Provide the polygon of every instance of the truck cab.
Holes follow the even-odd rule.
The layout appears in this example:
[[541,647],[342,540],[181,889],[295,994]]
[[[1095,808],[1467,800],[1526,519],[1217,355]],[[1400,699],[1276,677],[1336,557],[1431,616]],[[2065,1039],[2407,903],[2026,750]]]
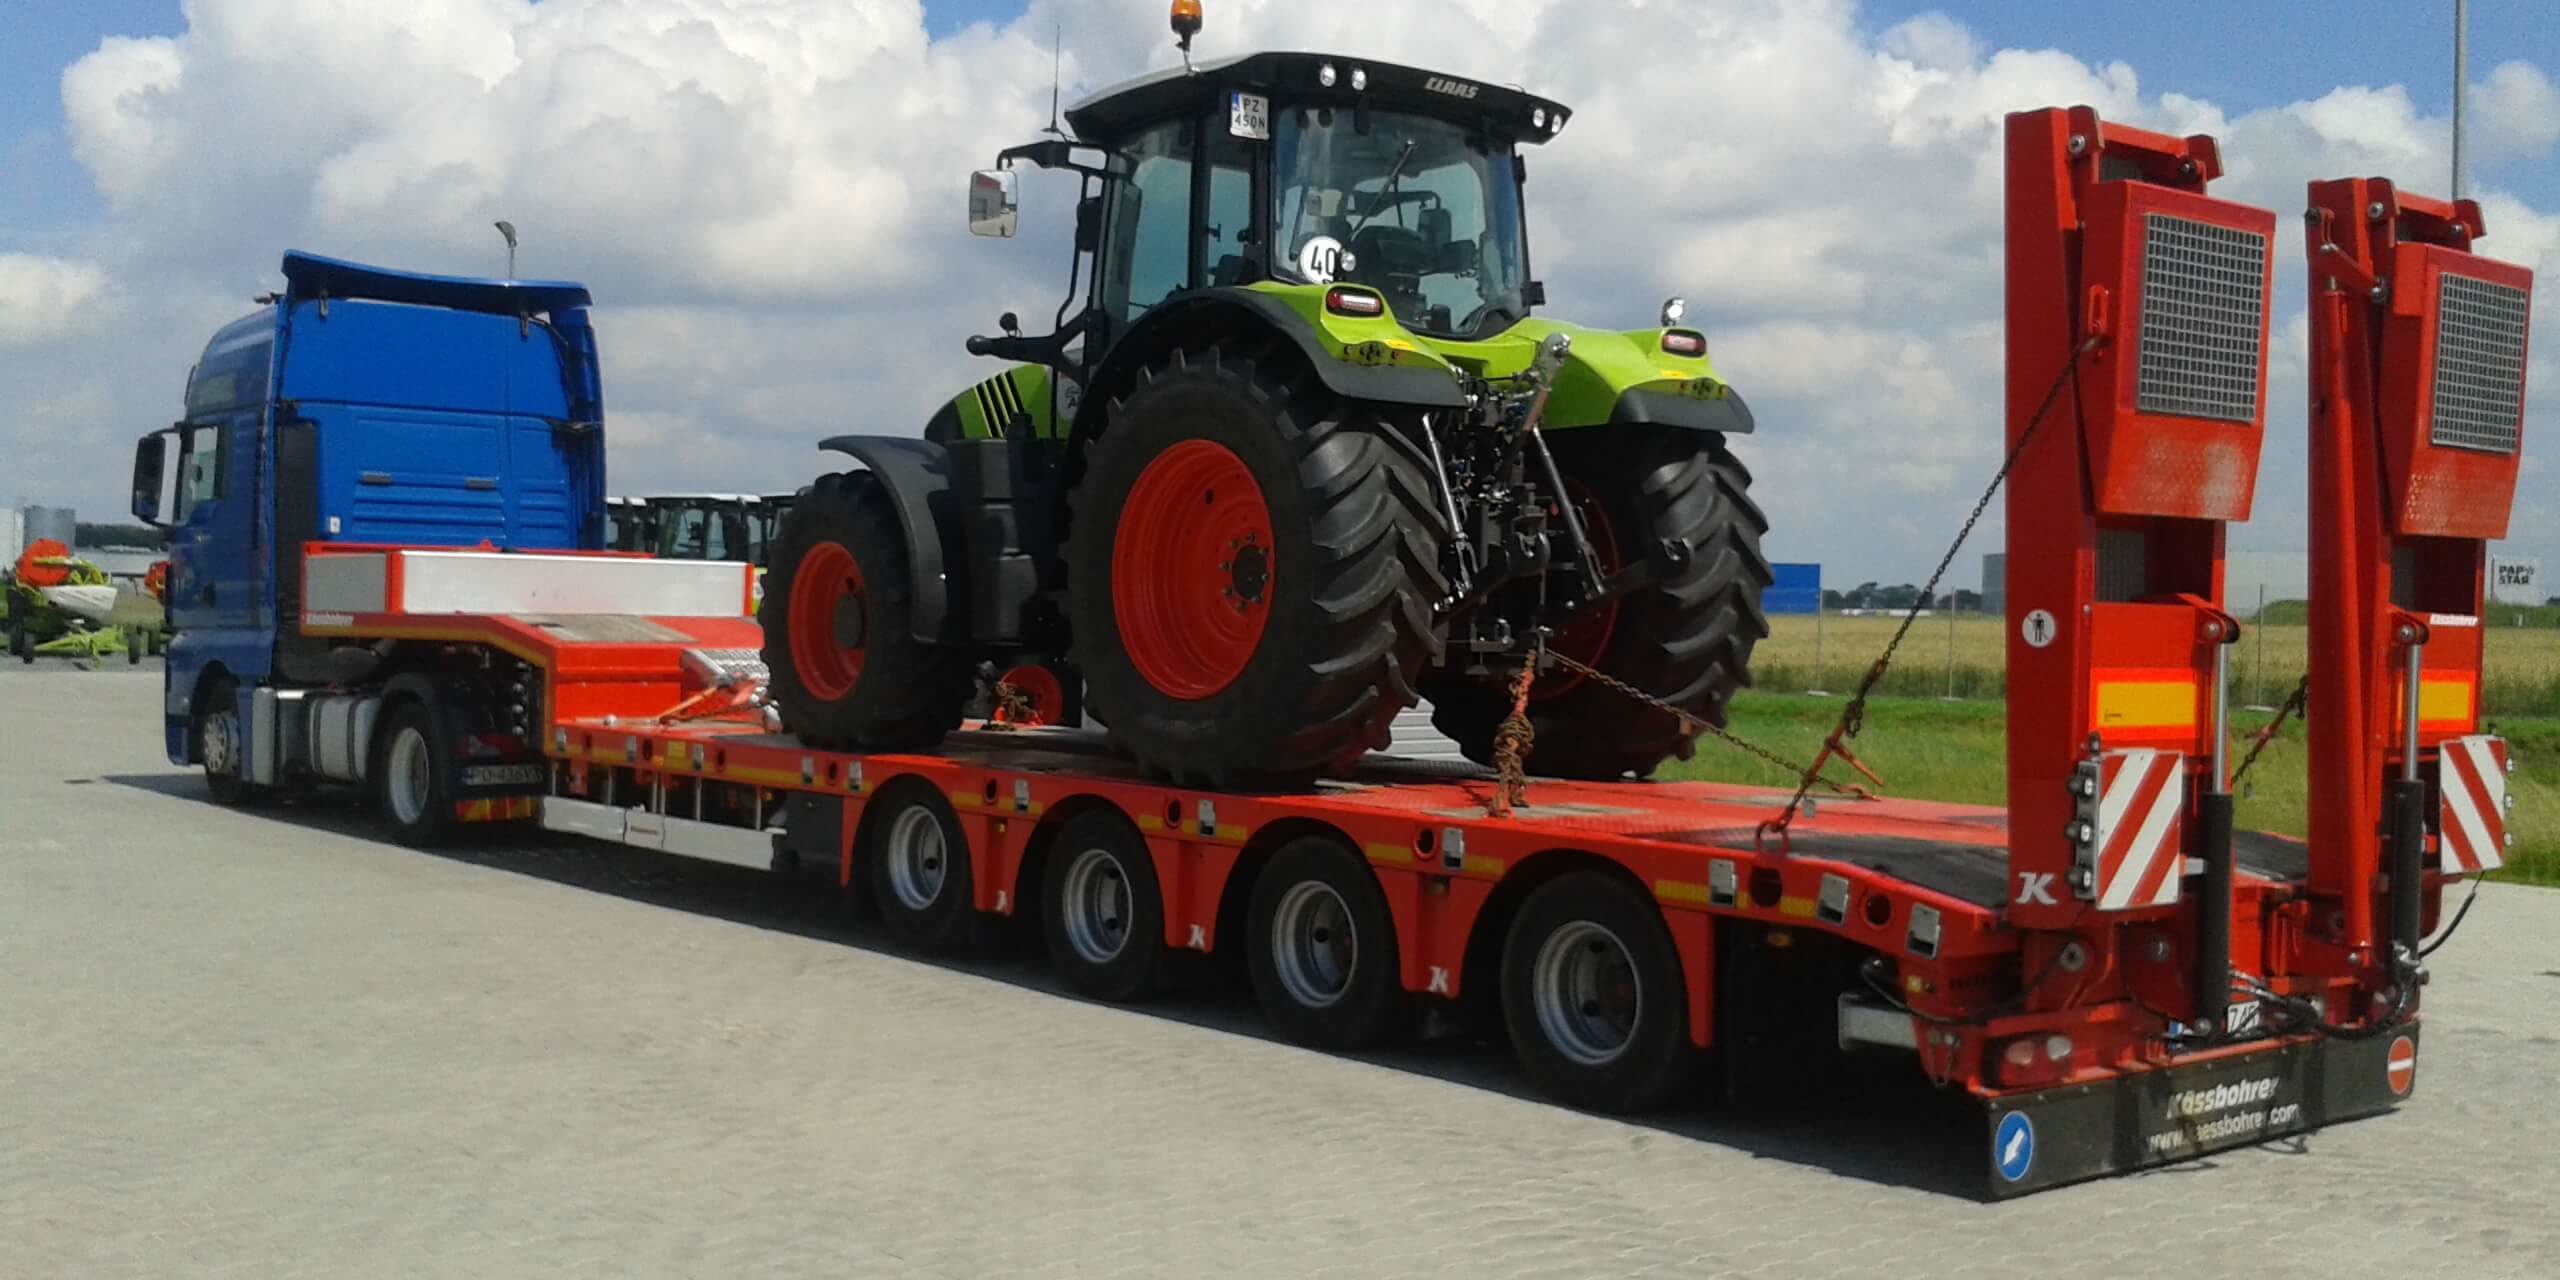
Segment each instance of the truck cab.
[[600,371],[587,289],[575,283],[478,280],[399,272],[292,251],[282,261],[285,289],[215,334],[186,382],[183,417],[136,443],[133,514],[171,532],[166,607],[175,635],[165,672],[164,733],[172,763],[205,765],[217,793],[285,781],[310,765],[289,757],[307,735],[275,722],[279,707],[312,690],[373,688],[432,658],[407,642],[353,644],[305,634],[300,620],[306,548],[315,543],[465,548],[514,552],[599,550],[606,544]]

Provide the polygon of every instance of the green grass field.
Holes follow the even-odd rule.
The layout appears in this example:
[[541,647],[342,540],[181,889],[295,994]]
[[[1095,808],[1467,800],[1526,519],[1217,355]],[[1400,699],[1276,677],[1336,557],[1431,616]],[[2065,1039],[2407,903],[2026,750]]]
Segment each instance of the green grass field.
[[[1857,753],[1886,780],[1889,795],[1998,805],[2006,800],[2004,707],[1999,701],[1900,697],[1873,700]],[[2560,886],[2560,718],[2511,718],[2499,722],[2516,755],[2514,829],[2517,840],[2501,879]],[[1737,699],[1731,728],[1740,736],[1791,759],[1809,761],[1839,716],[1843,698],[1754,691]],[[2245,782],[2237,814],[2242,827],[2299,835],[2306,830],[2305,758],[2300,723],[2294,721],[2265,753]],[[1727,745],[1702,740],[1695,760],[1666,766],[1662,776],[1787,786],[1796,779]],[[2254,735],[2269,719],[2266,714],[2236,713],[2235,732]]]
[[[1899,623],[1890,617],[1779,617],[1751,660],[1756,689],[1766,692],[1851,691]],[[1938,616],[1917,620],[1879,692],[1890,696],[1997,699],[2005,694],[2005,624],[1995,619]],[[2560,625],[2516,627],[2496,624],[2488,631],[2484,705],[2491,717],[2560,717]],[[2303,674],[2307,647],[2307,628],[2282,622],[2247,629],[2231,661],[2235,706],[2280,704]]]

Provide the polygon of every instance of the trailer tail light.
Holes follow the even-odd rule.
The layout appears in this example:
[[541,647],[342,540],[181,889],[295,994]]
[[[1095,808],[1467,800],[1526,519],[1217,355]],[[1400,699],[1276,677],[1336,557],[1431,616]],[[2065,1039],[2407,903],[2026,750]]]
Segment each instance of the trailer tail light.
[[2250,514],[2264,416],[2274,217],[2270,212],[2148,183],[2114,180],[2093,187],[2083,261],[2088,327],[2104,341],[2087,359],[2098,376],[2084,403],[2099,509],[2111,515],[2243,520]]
[[1362,318],[1376,317],[1385,314],[1386,308],[1383,299],[1379,294],[1363,289],[1336,287],[1325,293],[1325,304],[1328,311],[1334,314]]
[[2000,1045],[1994,1061],[1994,1072],[2001,1087],[2017,1087],[2052,1083],[2069,1074],[2074,1068],[2075,1042],[2066,1034],[2038,1032],[2013,1038]]
[[2381,417],[2394,532],[2400,535],[2484,540],[2505,537],[2520,469],[2532,274],[2527,270],[2436,244],[2402,243],[2392,259],[2391,297],[2384,323]]
[[1704,358],[1708,353],[1708,344],[1704,335],[1694,330],[1667,330],[1661,337],[1661,349],[1670,354],[1694,358]]

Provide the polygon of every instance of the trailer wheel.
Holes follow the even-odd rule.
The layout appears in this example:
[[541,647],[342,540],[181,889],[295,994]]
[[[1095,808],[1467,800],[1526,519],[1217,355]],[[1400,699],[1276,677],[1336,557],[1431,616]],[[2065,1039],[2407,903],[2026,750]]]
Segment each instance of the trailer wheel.
[[1162,900],[1151,854],[1139,832],[1117,811],[1091,810],[1072,816],[1060,829],[1047,857],[1042,890],[1044,932],[1050,957],[1063,981],[1082,996],[1112,1002],[1128,1002],[1150,994],[1158,982],[1166,956]]
[[1248,923],[1247,958],[1252,983],[1267,1017],[1292,1042],[1335,1050],[1369,1047],[1402,1029],[1406,1005],[1393,920],[1374,874],[1356,855],[1336,841],[1310,835],[1279,848],[1255,881]]
[[414,700],[403,703],[388,719],[377,741],[372,767],[382,818],[396,842],[414,847],[434,847],[449,838],[456,823],[454,744],[440,717],[428,702]]
[[245,777],[243,746],[245,735],[237,710],[236,684],[224,678],[207,689],[200,702],[191,729],[211,800],[218,804],[235,807],[251,799],[254,789]]
[[1685,984],[1674,944],[1655,904],[1617,877],[1578,871],[1541,886],[1523,905],[1506,938],[1501,975],[1503,1015],[1516,1055],[1541,1091],[1574,1107],[1628,1115],[1660,1107],[1689,1080],[1698,1059],[1689,1041]]
[[874,803],[882,808],[871,820],[864,861],[872,898],[890,931],[909,945],[924,951],[948,951],[973,939],[976,926],[969,847],[955,813],[941,795],[919,778],[892,783]]

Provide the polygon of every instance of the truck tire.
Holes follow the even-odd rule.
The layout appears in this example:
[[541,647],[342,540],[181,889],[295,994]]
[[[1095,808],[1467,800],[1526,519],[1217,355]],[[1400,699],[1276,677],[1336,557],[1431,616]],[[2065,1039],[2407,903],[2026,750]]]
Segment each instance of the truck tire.
[[449,840],[457,824],[455,743],[443,717],[431,703],[414,699],[404,702],[387,717],[377,737],[371,770],[383,822],[396,843],[418,848],[434,848]]
[[1504,1021],[1516,1055],[1542,1092],[1573,1107],[1613,1114],[1634,1114],[1658,1108],[1692,1080],[1700,1058],[1689,1039],[1687,990],[1675,945],[1654,902],[1615,874],[1576,870],[1533,891],[1506,934],[1500,981]]
[[[1662,541],[1682,540],[1693,552],[1669,577],[1589,610],[1558,631],[1550,646],[1720,728],[1726,724],[1730,699],[1750,682],[1748,663],[1756,644],[1769,633],[1761,599],[1773,573],[1759,546],[1768,521],[1748,496],[1750,475],[1713,434],[1678,430],[1599,427],[1555,434],[1557,463],[1606,570],[1614,572]],[[1526,765],[1534,773],[1585,780],[1650,775],[1666,758],[1691,758],[1697,737],[1679,719],[1572,671],[1543,672],[1533,684],[1528,716],[1536,735]],[[1480,765],[1492,763],[1495,732],[1511,711],[1509,692],[1489,681],[1442,674],[1427,687],[1435,726]]]
[[1313,835],[1282,845],[1255,880],[1248,919],[1246,951],[1250,979],[1264,1013],[1285,1038],[1302,1045],[1348,1051],[1377,1045],[1406,1027],[1407,1005],[1393,920],[1375,875],[1360,857],[1335,840]]
[[218,805],[239,806],[255,798],[258,789],[246,780],[244,748],[247,736],[238,714],[236,683],[223,677],[206,689],[197,704],[190,733],[203,768],[209,796]]
[[865,471],[825,475],[792,505],[773,544],[758,614],[772,693],[786,727],[814,746],[856,750],[928,749],[958,724],[972,685],[966,657],[919,641],[910,630],[913,586],[906,542],[893,500],[877,477]]
[[1174,353],[1113,404],[1077,494],[1068,554],[1074,659],[1085,678],[1088,707],[1123,750],[1154,775],[1200,786],[1297,786],[1387,743],[1393,717],[1418,699],[1412,682],[1441,648],[1432,604],[1446,589],[1439,558],[1447,535],[1422,457],[1368,405],[1338,398],[1286,354],[1266,345],[1257,357],[1240,345]]
[[970,848],[950,803],[928,782],[911,776],[884,787],[867,815],[862,872],[869,882],[871,899],[891,932],[908,945],[924,952],[949,952],[978,938]]
[[1116,1003],[1135,1001],[1155,991],[1167,957],[1161,894],[1152,856],[1141,834],[1117,810],[1091,809],[1067,819],[1046,856],[1041,896],[1044,934],[1053,966],[1068,987],[1089,998]]

